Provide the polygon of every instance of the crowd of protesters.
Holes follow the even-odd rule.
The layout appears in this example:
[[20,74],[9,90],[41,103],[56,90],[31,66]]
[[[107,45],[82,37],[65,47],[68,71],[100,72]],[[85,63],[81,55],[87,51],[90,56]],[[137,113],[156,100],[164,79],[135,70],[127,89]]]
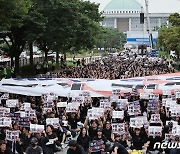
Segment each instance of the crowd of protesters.
[[[76,63],[74,63],[75,67],[66,67],[61,71],[57,73],[50,73],[50,72],[46,74],[39,74],[38,77],[48,77],[69,78],[85,78],[106,79],[111,79],[111,80],[115,79],[119,79],[135,77],[148,76],[161,74],[172,73],[176,71],[171,67],[171,65],[167,60],[163,58],[151,57],[145,57],[138,56],[135,54],[127,54],[129,55],[117,56],[112,56],[104,57],[100,60],[97,60],[87,64],[86,65],[84,57],[81,61],[83,61],[81,63],[79,59]],[[79,64],[82,63],[82,65]]]
[[[151,153],[151,151],[155,151],[161,153],[179,154],[179,148],[173,149],[158,147],[153,147],[156,142],[164,143],[163,142],[179,143],[176,145],[179,146],[180,142],[180,132],[178,128],[174,134],[173,130],[177,126],[179,129],[180,121],[180,115],[179,110],[175,115],[171,113],[172,111],[170,107],[166,104],[162,103],[162,100],[168,97],[174,101],[177,108],[180,103],[180,99],[172,96],[164,96],[160,95],[158,98],[158,108],[152,110],[147,107],[149,102],[148,98],[146,99],[142,99],[137,95],[134,94],[121,96],[121,99],[127,99],[129,103],[122,108],[116,101],[108,99],[107,103],[110,103],[110,107],[104,108],[102,114],[92,119],[88,113],[89,110],[95,107],[100,107],[100,102],[102,98],[90,98],[79,104],[78,109],[70,112],[69,113],[67,108],[58,106],[58,102],[62,103],[63,102],[71,103],[73,98],[58,97],[54,97],[52,93],[47,96],[37,97],[9,94],[9,97],[1,97],[1,112],[0,110],[1,117],[5,116],[3,111],[8,106],[6,102],[7,99],[18,99],[18,103],[14,107],[10,104],[10,113],[5,115],[12,118],[12,123],[8,126],[3,126],[2,121],[0,121],[1,132],[0,137],[0,154],[24,154],[22,153],[31,154],[53,154],[65,148],[64,145],[68,144],[67,154],[83,154],[87,153],[91,154],[112,153],[118,154],[137,153]],[[16,118],[15,113],[26,110],[28,111],[35,110],[35,115],[29,116],[27,120],[22,123],[21,116]],[[138,125],[132,126],[130,119],[139,117],[140,116],[144,116],[147,122],[145,126],[145,122],[142,126]],[[138,101],[140,107],[134,114],[130,113],[128,106],[130,102],[135,102]],[[152,135],[146,125],[155,127],[158,126],[162,127],[162,131],[160,133],[150,136]],[[36,124],[45,126],[43,131],[32,131],[29,124]],[[17,131],[19,135],[16,139],[13,136],[11,139],[7,138],[7,130]],[[46,118],[57,118],[59,119],[57,127],[52,124],[47,124]],[[123,117],[113,118],[113,111],[123,111]],[[114,125],[123,124],[124,129],[114,132],[112,126]],[[160,119],[156,121],[152,121],[151,116],[154,114],[160,114]],[[23,103],[27,102],[29,102],[31,106],[27,109],[22,109]],[[167,134],[171,136],[167,139],[166,133]],[[49,108],[46,111],[47,103]],[[52,95],[51,99],[46,99]]]

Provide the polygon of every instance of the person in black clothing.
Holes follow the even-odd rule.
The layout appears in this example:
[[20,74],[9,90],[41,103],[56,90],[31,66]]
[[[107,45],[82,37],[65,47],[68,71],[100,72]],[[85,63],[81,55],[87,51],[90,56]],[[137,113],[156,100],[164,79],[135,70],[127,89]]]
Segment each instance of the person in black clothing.
[[37,138],[33,137],[31,139],[31,146],[29,146],[26,150],[25,154],[43,154],[43,151],[41,147],[39,145],[38,147],[38,142]]
[[4,140],[0,140],[0,154],[13,154],[11,150],[11,149],[6,146],[6,142]]
[[115,142],[113,148],[115,154],[128,154],[128,152],[123,145],[119,143],[120,141],[120,135],[119,134],[115,134]]
[[106,121],[105,128],[103,130],[103,135],[106,136],[107,140],[112,141],[113,137],[112,129],[111,126],[111,122],[110,121]]
[[67,151],[67,154],[86,154],[82,146],[77,143],[77,141],[73,140],[71,140],[68,145],[69,145],[69,147]]
[[79,135],[77,139],[78,144],[82,146],[84,149],[86,153],[88,151],[90,138],[87,134],[87,131],[85,127],[84,126],[81,130]]

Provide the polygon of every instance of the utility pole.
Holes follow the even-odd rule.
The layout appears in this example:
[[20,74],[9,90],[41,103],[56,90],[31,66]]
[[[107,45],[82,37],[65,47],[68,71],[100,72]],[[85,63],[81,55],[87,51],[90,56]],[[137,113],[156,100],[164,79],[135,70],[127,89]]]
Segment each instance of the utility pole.
[[146,13],[147,21],[147,31],[149,35],[150,45],[151,51],[153,48],[153,41],[151,29],[150,24],[149,10],[148,7],[150,6],[148,5],[149,1],[147,0],[145,0]]

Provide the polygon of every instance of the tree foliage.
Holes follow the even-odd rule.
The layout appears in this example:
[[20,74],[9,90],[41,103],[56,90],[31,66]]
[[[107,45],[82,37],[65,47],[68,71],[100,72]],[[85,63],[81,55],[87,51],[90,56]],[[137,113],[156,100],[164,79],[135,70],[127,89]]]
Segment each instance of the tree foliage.
[[171,22],[172,26],[168,27],[162,27],[159,31],[158,41],[158,45],[161,47],[163,47],[169,51],[173,50],[174,51],[175,51],[177,55],[177,59],[179,59],[180,53],[180,14],[176,13],[173,14],[169,16],[169,21]]

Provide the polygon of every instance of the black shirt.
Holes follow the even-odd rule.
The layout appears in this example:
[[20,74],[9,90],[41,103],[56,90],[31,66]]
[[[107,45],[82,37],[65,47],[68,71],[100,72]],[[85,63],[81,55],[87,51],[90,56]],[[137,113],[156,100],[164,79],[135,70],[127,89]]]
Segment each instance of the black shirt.
[[114,143],[114,148],[117,147],[118,147],[118,151],[117,149],[118,154],[128,154],[128,152],[125,148],[124,146],[117,142]]
[[43,151],[41,147],[39,146],[37,146],[34,150],[31,146],[29,147],[28,147],[25,153],[28,154],[43,154]]
[[88,133],[89,131],[90,140],[93,140],[97,135],[97,129],[94,130],[92,127],[90,127]]
[[75,151],[69,148],[67,151],[67,154],[85,154],[85,152],[82,146],[78,145],[77,144],[76,149]]
[[77,139],[78,144],[81,145],[84,149],[86,152],[88,150],[89,146],[90,137],[87,135],[83,137],[84,136],[79,135]]
[[111,137],[112,129],[111,128],[109,129],[105,129],[107,128],[103,129],[103,135],[106,136],[107,140],[112,141]]

